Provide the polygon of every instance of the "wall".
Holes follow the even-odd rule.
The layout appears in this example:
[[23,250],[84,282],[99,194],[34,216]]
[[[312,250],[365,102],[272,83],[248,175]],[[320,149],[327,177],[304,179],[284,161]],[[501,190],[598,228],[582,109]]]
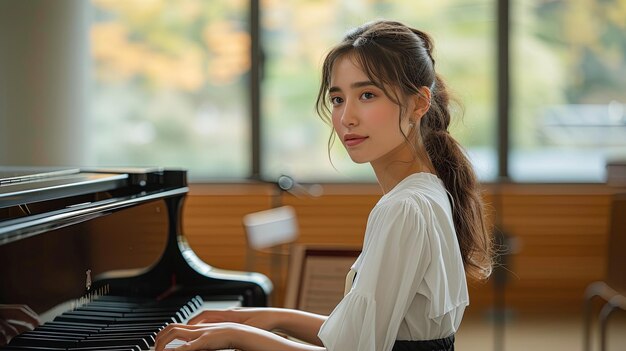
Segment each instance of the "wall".
[[[602,278],[606,269],[606,251],[610,195],[618,189],[601,185],[570,185],[548,184],[526,185],[507,184],[499,186],[485,185],[485,200],[493,210],[499,210],[501,226],[518,244],[507,265],[507,285],[505,298],[509,308],[519,311],[546,310],[578,310],[582,302],[582,295],[587,284]],[[220,268],[242,270],[246,269],[246,242],[242,219],[245,214],[269,208],[274,190],[265,185],[243,184],[193,184],[184,209],[184,232],[194,250],[205,262]],[[367,215],[380,196],[377,185],[324,185],[324,196],[313,198],[297,198],[289,194],[282,196],[282,203],[295,206],[301,230],[299,243],[316,244],[359,245],[362,241]],[[470,284],[471,304],[469,313],[487,311],[492,305],[494,288],[491,282]],[[268,262],[261,257],[256,261],[261,272],[270,274]],[[278,301],[282,301],[284,283],[277,285]]]

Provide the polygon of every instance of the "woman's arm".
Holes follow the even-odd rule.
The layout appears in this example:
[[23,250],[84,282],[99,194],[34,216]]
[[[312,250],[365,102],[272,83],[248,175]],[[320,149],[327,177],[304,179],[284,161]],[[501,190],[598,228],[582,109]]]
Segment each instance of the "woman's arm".
[[300,343],[286,339],[268,331],[246,325],[235,323],[216,323],[214,324],[193,325],[175,324],[170,324],[157,334],[155,346],[155,351],[163,351],[168,344],[176,339],[185,341],[185,343],[175,348],[176,351],[185,351],[227,349],[236,349],[244,351],[326,351],[323,347]]
[[295,338],[309,343],[322,346],[322,344],[317,335],[321,326],[328,317],[320,315],[291,309],[275,308],[237,308],[225,310],[208,310],[201,313],[189,321],[190,325],[202,323],[209,323],[230,322],[242,324],[268,331],[277,330],[289,335]]

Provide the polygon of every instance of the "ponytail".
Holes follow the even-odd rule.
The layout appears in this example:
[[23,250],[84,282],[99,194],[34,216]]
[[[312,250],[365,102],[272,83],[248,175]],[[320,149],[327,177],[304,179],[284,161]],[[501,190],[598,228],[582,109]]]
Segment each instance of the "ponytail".
[[492,266],[492,248],[491,239],[485,220],[483,202],[479,184],[472,166],[461,145],[449,134],[448,129],[451,118],[449,108],[450,98],[444,82],[439,75],[436,75],[431,100],[430,110],[421,118],[420,129],[423,144],[437,174],[451,195],[453,203],[453,220],[466,271],[468,275],[479,280],[487,278],[491,274]]

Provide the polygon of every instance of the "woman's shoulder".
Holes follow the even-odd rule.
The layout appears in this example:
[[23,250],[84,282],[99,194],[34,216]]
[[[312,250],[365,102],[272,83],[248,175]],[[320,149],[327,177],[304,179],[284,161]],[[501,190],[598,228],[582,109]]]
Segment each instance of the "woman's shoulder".
[[414,173],[405,178],[401,181],[389,192],[382,196],[376,206],[382,209],[387,208],[407,207],[418,210],[434,202],[446,201],[446,191],[440,179],[435,175],[428,173]]

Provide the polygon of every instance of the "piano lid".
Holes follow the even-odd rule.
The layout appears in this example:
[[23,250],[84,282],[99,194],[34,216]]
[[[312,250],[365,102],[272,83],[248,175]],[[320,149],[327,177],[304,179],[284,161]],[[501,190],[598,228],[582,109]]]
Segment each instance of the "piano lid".
[[13,167],[0,167],[0,209],[18,205],[69,197],[103,191],[108,191],[123,186],[128,176],[127,174],[99,173],[89,173],[81,172],[77,169],[60,170],[56,169],[49,170],[32,168],[23,170]]
[[0,185],[6,185],[10,183],[31,181],[43,178],[48,178],[63,175],[75,174],[81,171],[77,168],[63,168],[41,167],[6,166],[0,166]]
[[107,214],[119,209],[153,200],[188,192],[185,170],[166,170],[158,168],[92,169],[32,168],[0,167],[0,245],[50,230],[84,221],[99,216]]

